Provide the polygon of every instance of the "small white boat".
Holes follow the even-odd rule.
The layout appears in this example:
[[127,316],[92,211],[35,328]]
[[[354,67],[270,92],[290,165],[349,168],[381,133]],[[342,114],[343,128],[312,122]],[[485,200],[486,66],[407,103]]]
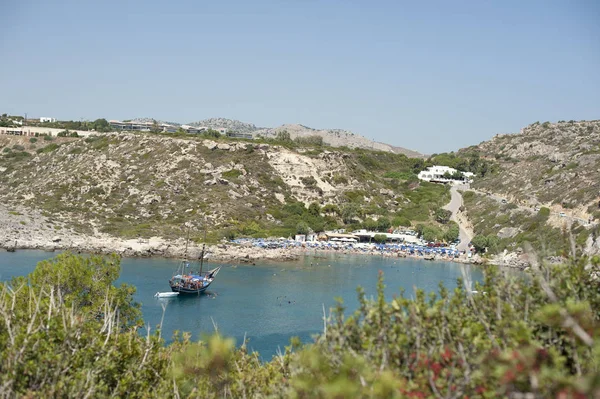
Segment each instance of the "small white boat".
[[158,298],[162,298],[175,297],[179,295],[179,292],[157,292],[154,296]]

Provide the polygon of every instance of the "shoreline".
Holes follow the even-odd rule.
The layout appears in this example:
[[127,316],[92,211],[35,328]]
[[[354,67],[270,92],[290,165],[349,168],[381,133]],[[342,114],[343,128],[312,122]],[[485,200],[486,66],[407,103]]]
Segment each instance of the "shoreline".
[[[63,222],[51,221],[38,210],[27,209],[22,207],[8,207],[0,203],[0,250],[40,250],[49,252],[60,251],[70,251],[74,253],[103,254],[115,253],[125,257],[140,258],[153,257],[176,258],[184,259],[186,249],[186,240],[182,238],[171,240],[158,237],[131,239],[123,239],[95,231],[94,235],[77,233]],[[351,255],[382,256],[393,258],[410,258],[434,261],[447,261],[476,264],[490,263],[503,267],[523,269],[532,265],[526,254],[507,253],[490,258],[484,258],[479,255],[468,257],[465,253],[457,257],[439,254],[412,254],[408,251],[378,250],[374,248],[364,251],[346,248],[313,248],[298,246],[283,248],[261,248],[250,244],[223,243],[207,245],[208,260],[222,263],[245,263],[250,264],[260,261],[294,261],[305,255],[318,255],[318,253],[337,253]],[[188,248],[187,259],[192,260],[198,259],[202,249],[200,244],[193,242]]]
[[[492,259],[486,259],[478,255],[473,255],[470,259],[465,253],[457,257],[439,254],[431,255],[423,255],[413,254],[403,251],[383,251],[374,249],[366,251],[352,250],[343,248],[339,249],[320,249],[299,247],[289,248],[260,248],[253,246],[228,243],[206,245],[206,259],[211,262],[224,263],[254,264],[261,261],[281,261],[285,262],[297,260],[304,256],[319,256],[319,254],[335,254],[351,256],[378,256],[393,259],[401,259],[405,258],[432,261],[440,261],[479,265],[486,263],[496,264],[501,267],[524,269],[531,265],[524,256],[511,253]],[[86,243],[82,242],[77,245],[67,245],[62,241],[39,242],[17,241],[17,245],[12,247],[4,240],[0,242],[0,251],[12,252],[13,248],[17,251],[24,250],[38,250],[47,252],[68,251],[78,254],[84,253],[89,254],[106,255],[115,253],[121,256],[129,258],[183,258],[185,254],[185,239],[167,240],[156,237],[145,240],[121,240],[111,237],[112,239],[87,237]],[[193,260],[199,259],[202,249],[200,245],[193,243],[188,249],[188,259]]]

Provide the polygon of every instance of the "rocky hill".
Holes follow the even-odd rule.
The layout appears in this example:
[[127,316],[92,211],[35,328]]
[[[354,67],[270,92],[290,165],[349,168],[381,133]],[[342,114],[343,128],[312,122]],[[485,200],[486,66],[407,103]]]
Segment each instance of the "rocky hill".
[[403,154],[412,157],[424,157],[421,153],[400,147],[396,147],[391,145],[370,140],[362,136],[349,131],[338,129],[315,129],[299,124],[288,124],[275,128],[268,128],[255,130],[254,134],[269,138],[275,137],[281,132],[285,132],[289,133],[292,139],[314,136],[318,136],[323,138],[323,142],[332,147],[341,147],[369,149],[379,151],[385,151]]
[[253,133],[260,129],[253,124],[225,118],[211,118],[189,123],[189,125],[199,127],[205,127],[214,129],[221,128],[225,128],[231,131],[242,133]]
[[524,128],[517,134],[498,135],[491,140],[483,143],[476,147],[482,156],[496,160],[501,168],[502,172],[477,181],[473,187],[506,195],[509,199],[532,206],[545,206],[558,210],[563,210],[584,219],[595,214],[600,217],[598,202],[600,198],[600,121],[572,121],[553,123],[535,123]]
[[227,128],[228,130],[243,133],[251,133],[256,136],[261,136],[265,138],[274,138],[280,133],[286,131],[292,139],[314,136],[322,137],[324,143],[332,147],[338,147],[359,148],[398,153],[403,154],[409,157],[424,157],[419,152],[383,143],[373,141],[352,132],[340,129],[315,129],[299,124],[286,124],[275,128],[257,127],[253,124],[238,121],[224,118],[212,118],[190,123],[191,126],[200,126],[212,128]]
[[320,231],[326,228],[358,228],[365,222],[385,225],[436,224],[434,212],[448,202],[449,195],[446,187],[416,181],[413,171],[420,159],[412,159],[400,154],[359,150],[333,151],[316,148],[287,148],[276,145],[244,142],[222,138],[216,141],[197,136],[180,138],[142,133],[114,133],[82,138],[41,138],[0,135],[0,203],[6,218],[15,219],[5,225],[11,232],[0,237],[6,247],[16,238],[43,230],[59,237],[72,231],[85,236],[104,234],[112,237],[131,238],[157,236],[172,239],[183,236],[184,224],[191,224],[194,238],[201,237],[206,214],[209,238],[215,241],[225,236],[289,236],[306,229]]
[[566,250],[569,245],[563,245],[569,230],[573,232],[580,247],[591,249],[594,243],[596,253],[600,244],[598,222],[600,218],[600,121],[563,121],[556,123],[534,123],[522,129],[520,133],[499,135],[490,140],[457,152],[462,155],[475,154],[494,162],[497,171],[477,179],[472,185],[473,195],[467,196],[465,204],[477,234],[498,237],[498,249],[513,248],[527,241],[559,250]]

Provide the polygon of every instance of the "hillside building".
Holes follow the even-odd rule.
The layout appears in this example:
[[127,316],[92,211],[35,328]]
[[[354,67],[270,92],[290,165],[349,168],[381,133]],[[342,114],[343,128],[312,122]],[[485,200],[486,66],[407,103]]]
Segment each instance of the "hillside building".
[[52,117],[40,117],[39,120],[40,123],[53,123],[57,121],[57,119]]
[[[461,172],[456,169],[446,166],[442,166],[434,165],[422,171],[418,175],[418,179],[425,181],[443,183],[460,184],[465,183],[469,183],[473,181],[474,174],[470,172]],[[450,175],[455,175],[459,172],[462,176],[462,179],[456,179],[447,177]]]
[[254,137],[252,133],[246,133],[232,132],[228,132],[227,131],[226,136],[231,138],[248,139],[254,139]]

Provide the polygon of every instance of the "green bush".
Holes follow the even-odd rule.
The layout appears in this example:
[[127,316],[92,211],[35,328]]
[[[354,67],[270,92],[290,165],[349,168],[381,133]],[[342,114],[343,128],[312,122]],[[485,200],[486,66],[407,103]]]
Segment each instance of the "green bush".
[[44,153],[49,153],[59,148],[59,145],[55,143],[53,143],[38,149],[35,151],[39,154]]
[[222,173],[222,177],[226,179],[233,179],[237,178],[244,173],[237,169],[232,169],[228,171]]
[[177,333],[167,346],[159,333],[141,336],[136,329],[139,324],[139,306],[133,302],[133,286],[113,287],[120,269],[119,258],[87,258],[64,254],[53,260],[41,263],[31,275],[0,284],[0,382],[6,397],[105,397],[160,398],[165,397],[198,398],[244,397],[253,398],[432,398],[443,397],[496,398],[505,397],[592,398],[600,396],[600,311],[600,292],[596,275],[600,272],[600,258],[573,259],[568,265],[542,266],[540,272],[524,276],[501,272],[493,267],[484,267],[484,281],[471,285],[468,269],[456,289],[450,290],[441,284],[437,294],[417,290],[408,297],[402,290],[392,299],[385,298],[383,276],[380,272],[376,298],[370,299],[359,288],[357,310],[346,317],[343,302],[339,301],[326,322],[326,329],[310,344],[304,345],[294,337],[281,354],[262,363],[258,354],[249,352],[244,342],[238,349],[232,339],[214,335],[192,343],[189,333]]
[[29,140],[30,143],[35,143],[39,140],[35,137],[31,137]]
[[382,244],[386,242],[387,240],[387,235],[385,234],[375,234],[373,238],[373,240],[377,243],[382,243]]
[[383,232],[387,231],[391,226],[391,222],[390,221],[387,217],[380,217],[377,221],[377,227],[378,231],[382,231]]
[[452,212],[448,210],[440,208],[435,211],[435,218],[437,222],[442,224],[446,224],[449,222],[451,215],[452,217]]
[[296,227],[296,233],[299,234],[304,234],[304,235],[309,233],[309,227],[307,223],[302,221],[298,223]]
[[393,218],[391,223],[393,227],[409,227],[412,225],[410,220],[407,217],[397,216]]

